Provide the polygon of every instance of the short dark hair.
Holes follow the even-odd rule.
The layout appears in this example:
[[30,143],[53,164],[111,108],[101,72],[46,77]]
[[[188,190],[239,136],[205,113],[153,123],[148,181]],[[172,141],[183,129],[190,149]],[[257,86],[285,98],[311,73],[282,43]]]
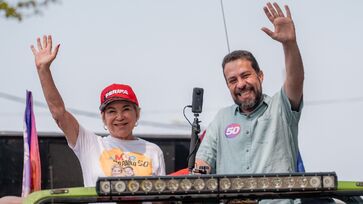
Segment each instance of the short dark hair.
[[260,68],[255,58],[251,52],[244,50],[236,50],[226,55],[223,60],[222,65],[223,71],[224,69],[226,64],[232,61],[234,61],[240,59],[250,61],[253,69],[258,73],[260,72]]

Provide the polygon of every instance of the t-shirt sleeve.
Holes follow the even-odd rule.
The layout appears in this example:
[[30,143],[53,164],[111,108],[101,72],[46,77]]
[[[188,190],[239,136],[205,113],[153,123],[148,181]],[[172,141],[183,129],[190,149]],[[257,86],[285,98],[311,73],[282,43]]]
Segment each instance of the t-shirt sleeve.
[[77,156],[79,158],[81,157],[79,156],[83,153],[85,154],[84,150],[85,151],[91,148],[92,146],[92,144],[96,144],[97,142],[97,137],[91,132],[87,130],[83,127],[80,124],[79,129],[79,131],[76,143],[74,147],[72,147],[68,142],[68,145],[74,152]]

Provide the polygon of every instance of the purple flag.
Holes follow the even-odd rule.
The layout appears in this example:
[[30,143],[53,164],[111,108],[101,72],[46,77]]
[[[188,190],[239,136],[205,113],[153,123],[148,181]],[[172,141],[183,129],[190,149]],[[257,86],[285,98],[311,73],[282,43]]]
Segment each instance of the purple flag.
[[36,130],[35,119],[33,111],[33,106],[32,95],[31,91],[26,91],[26,105],[24,119],[24,131],[23,135],[24,139],[24,159],[23,174],[22,197],[26,196],[33,191],[37,191],[41,189],[41,169],[39,152],[37,131]]

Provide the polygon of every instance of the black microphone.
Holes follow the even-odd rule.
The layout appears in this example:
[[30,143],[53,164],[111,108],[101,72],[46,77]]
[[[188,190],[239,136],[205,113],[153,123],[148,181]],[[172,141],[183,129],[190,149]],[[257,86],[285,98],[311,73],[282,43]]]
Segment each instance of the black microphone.
[[192,105],[192,112],[195,113],[201,113],[202,111],[203,99],[203,95],[204,91],[203,88],[200,88],[197,87],[193,88]]

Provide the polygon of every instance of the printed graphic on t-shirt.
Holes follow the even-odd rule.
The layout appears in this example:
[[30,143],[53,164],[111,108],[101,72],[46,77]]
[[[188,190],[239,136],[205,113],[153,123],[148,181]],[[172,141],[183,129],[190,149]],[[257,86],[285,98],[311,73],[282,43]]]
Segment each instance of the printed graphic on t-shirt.
[[139,153],[131,152],[124,152],[122,149],[114,148],[109,150],[105,150],[101,155],[99,160],[101,168],[106,176],[152,176],[152,162],[151,158]]
[[225,132],[225,136],[228,138],[233,138],[237,136],[240,132],[241,129],[240,124],[235,123],[231,123],[233,124],[230,124],[226,127]]

